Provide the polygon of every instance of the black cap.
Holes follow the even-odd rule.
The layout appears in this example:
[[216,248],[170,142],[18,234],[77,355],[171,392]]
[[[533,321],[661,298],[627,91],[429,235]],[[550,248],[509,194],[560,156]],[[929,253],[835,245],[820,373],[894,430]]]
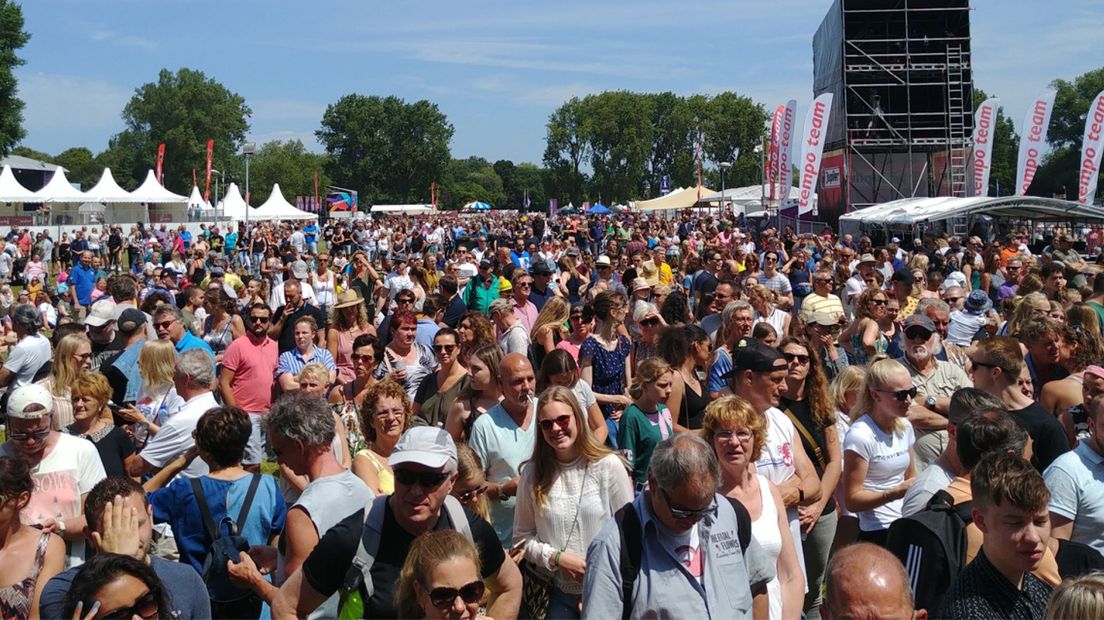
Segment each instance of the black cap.
[[[771,372],[785,369],[784,357],[778,350],[763,344],[751,338],[744,338],[739,341],[731,354],[733,369],[721,378],[728,378],[741,371],[748,370],[755,372]],[[777,363],[783,360],[783,364]]]
[[144,312],[136,308],[126,308],[120,314],[117,321],[117,326],[120,332],[129,334],[133,333],[146,324],[146,317]]
[[549,266],[547,261],[542,259],[533,261],[530,271],[531,275],[549,275],[553,273]]
[[901,282],[910,285],[914,284],[915,280],[910,271],[903,269],[897,269],[890,278],[892,282]]
[[479,263],[480,268],[493,268],[493,262],[487,258],[482,258]]

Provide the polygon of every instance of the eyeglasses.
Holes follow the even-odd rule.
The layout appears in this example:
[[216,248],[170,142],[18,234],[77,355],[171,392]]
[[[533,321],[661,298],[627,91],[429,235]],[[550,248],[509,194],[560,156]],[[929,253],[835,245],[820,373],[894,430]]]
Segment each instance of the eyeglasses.
[[723,441],[730,441],[733,437],[742,442],[745,442],[751,439],[753,435],[752,431],[748,429],[739,429],[737,430],[722,430],[714,432],[714,437]]
[[375,417],[380,418],[402,418],[405,414],[407,410],[399,408],[401,409],[393,409],[389,410],[377,411],[374,414]]
[[439,354],[442,353],[450,354],[456,349],[457,345],[434,345],[434,351]]
[[905,329],[905,335],[906,339],[915,340],[926,340],[930,338],[933,332],[932,332],[920,327]]
[[890,390],[877,390],[877,391],[894,395],[895,400],[902,402],[915,398],[918,392],[916,386],[905,390],[898,390],[894,391]]
[[438,488],[451,474],[439,472],[419,472],[407,469],[398,468],[394,470],[395,480],[400,484],[407,486],[411,486],[416,484],[422,488],[428,490]]
[[783,353],[783,356],[787,363],[791,363],[796,360],[797,360],[800,365],[804,365],[808,364],[810,357],[809,355],[805,355],[789,353]]
[[568,428],[570,424],[571,416],[569,415],[562,415],[552,419],[539,420],[539,425],[544,432],[551,432],[555,426],[559,426],[562,430]]
[[532,286],[532,282],[520,282],[517,284],[517,288],[529,288]]
[[1020,266],[1016,266],[1010,265],[1005,268],[1010,271],[1015,271],[1020,269]]
[[477,487],[464,492],[457,495],[457,498],[462,502],[471,502],[486,491],[487,487],[484,484],[483,486]]
[[448,609],[452,605],[458,595],[466,604],[475,604],[481,600],[485,591],[485,584],[481,581],[474,581],[458,589],[456,588],[443,587],[435,588],[429,592],[429,596],[432,603],[436,608],[443,610]]
[[266,315],[262,316],[249,316],[251,322],[258,323],[265,323],[269,321],[270,317]]
[[659,492],[663,497],[673,518],[677,520],[698,520],[710,514],[716,514],[717,505],[714,497],[706,508],[698,509],[688,509],[676,507],[665,490],[659,487]]
[[132,606],[116,610],[108,614],[100,617],[104,620],[130,620],[135,616],[145,619],[153,618],[157,617],[159,610],[159,605],[158,596],[152,591],[147,591],[144,595],[137,600]]
[[20,442],[23,442],[31,440],[41,440],[47,437],[50,433],[51,429],[48,428],[37,431],[23,432],[11,432],[7,435],[9,439]]

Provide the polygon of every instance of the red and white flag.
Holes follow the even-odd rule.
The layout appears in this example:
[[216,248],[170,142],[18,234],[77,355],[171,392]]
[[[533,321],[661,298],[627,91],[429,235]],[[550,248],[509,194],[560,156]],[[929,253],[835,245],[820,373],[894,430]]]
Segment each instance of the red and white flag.
[[781,129],[782,117],[785,111],[785,105],[779,105],[774,112],[772,117],[768,155],[766,159],[766,169],[764,172],[766,178],[770,186],[770,197],[771,201],[776,199],[775,193],[779,172],[779,155],[781,135]]
[[778,179],[780,186],[779,197],[780,203],[785,203],[789,197],[790,188],[792,184],[792,150],[794,127],[796,119],[797,101],[791,98],[786,104],[782,119],[778,167]]
[[803,215],[812,211],[816,194],[816,186],[819,175],[827,127],[833,102],[833,94],[824,92],[814,100],[807,114],[802,135],[801,157],[798,162],[800,169],[800,176],[798,206],[798,215]]
[[1096,96],[1087,114],[1081,154],[1079,174],[1079,203],[1086,205],[1091,205],[1095,197],[1104,145],[1104,90]]
[[159,184],[163,184],[163,178],[162,174],[163,170],[163,164],[165,152],[165,144],[161,143],[158,147],[156,165],[155,176]]
[[974,162],[974,197],[986,197],[988,193],[994,135],[999,98],[989,98],[980,105],[975,115],[975,126],[973,138],[974,144],[973,156]]
[[207,142],[206,155],[206,175],[204,195],[204,201],[209,202],[210,187],[212,170],[212,161],[214,142],[213,138]]
[[1027,112],[1022,127],[1022,134],[1018,160],[1016,188],[1015,195],[1020,196],[1025,195],[1041,163],[1043,155],[1046,149],[1046,138],[1056,95],[1056,89],[1048,88],[1032,103]]

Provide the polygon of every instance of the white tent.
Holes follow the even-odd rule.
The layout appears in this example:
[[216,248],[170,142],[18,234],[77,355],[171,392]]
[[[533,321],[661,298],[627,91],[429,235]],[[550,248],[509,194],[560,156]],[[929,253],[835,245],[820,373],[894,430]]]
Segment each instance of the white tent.
[[131,194],[134,199],[133,202],[151,203],[158,204],[186,204],[189,199],[185,196],[173,193],[164,188],[156,179],[154,172],[150,169],[144,182],[136,189]]
[[0,173],[0,202],[15,203],[38,202],[34,192],[27,189],[18,182],[9,166],[5,165]]
[[929,197],[907,198],[876,205],[841,215],[839,219],[840,233],[856,233],[870,229],[908,228],[918,226],[930,228],[933,223],[954,220],[968,224],[971,219],[981,215],[1039,221],[1059,220],[1064,221],[1104,221],[1104,213],[1099,208],[1080,204],[1072,201],[1032,196],[1007,196],[1003,197]]
[[[638,211],[654,211],[690,208],[699,202],[699,186],[678,188],[663,196],[650,200],[636,201],[635,206]],[[700,193],[703,200],[706,195],[715,194],[714,190],[701,185]]]
[[296,220],[317,219],[318,215],[298,209],[287,201],[284,197],[278,183],[275,183],[266,202],[256,209],[254,216],[258,219],[273,220]]
[[193,185],[193,188],[188,199],[187,205],[189,212],[193,212],[197,210],[212,210],[213,208],[208,202],[204,201],[197,186]]
[[[701,202],[713,204],[732,204],[735,210],[746,212],[757,211],[762,211],[764,194],[769,201],[771,190],[770,186],[754,185],[734,188],[726,188],[723,193],[719,192],[702,195]],[[788,196],[783,198],[782,202],[796,202],[800,196],[799,188],[791,186]],[[775,201],[779,200],[782,189],[778,184],[775,188]]]
[[91,189],[84,193],[85,201],[91,203],[110,204],[133,203],[140,203],[144,201],[138,199],[132,194],[120,187],[114,179],[110,168],[104,168],[101,178]]
[[63,169],[59,168],[43,188],[34,193],[34,202],[53,203],[87,203],[84,193],[74,187],[67,179]]
[[236,183],[231,183],[227,189],[223,198],[216,207],[220,216],[233,220],[244,220],[250,216],[256,211],[248,206],[242,196]]
[[392,213],[398,213],[410,215],[420,215],[436,212],[431,204],[397,204],[395,205],[374,205],[371,209],[371,213],[381,213],[385,214]]

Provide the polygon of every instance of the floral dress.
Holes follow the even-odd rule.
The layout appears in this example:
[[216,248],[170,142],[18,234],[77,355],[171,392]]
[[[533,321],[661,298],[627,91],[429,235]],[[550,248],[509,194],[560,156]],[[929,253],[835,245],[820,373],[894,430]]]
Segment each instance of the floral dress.
[[[609,395],[621,395],[625,393],[626,365],[631,348],[631,342],[627,337],[620,335],[615,350],[608,350],[592,336],[587,338],[583,343],[579,353],[580,357],[589,357],[592,361],[592,379],[591,386],[594,392]],[[613,404],[601,404],[600,408],[604,416],[608,418],[618,407]]]

